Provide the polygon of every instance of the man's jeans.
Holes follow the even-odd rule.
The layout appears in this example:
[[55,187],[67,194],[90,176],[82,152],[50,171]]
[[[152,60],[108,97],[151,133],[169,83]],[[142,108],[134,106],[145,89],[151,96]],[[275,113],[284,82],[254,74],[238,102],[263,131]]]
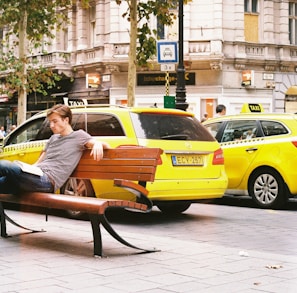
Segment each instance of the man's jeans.
[[45,173],[43,176],[38,176],[31,174],[23,172],[20,167],[16,164],[10,161],[6,160],[0,160],[0,193],[18,193],[22,191],[50,192],[54,192],[54,187],[49,179]]

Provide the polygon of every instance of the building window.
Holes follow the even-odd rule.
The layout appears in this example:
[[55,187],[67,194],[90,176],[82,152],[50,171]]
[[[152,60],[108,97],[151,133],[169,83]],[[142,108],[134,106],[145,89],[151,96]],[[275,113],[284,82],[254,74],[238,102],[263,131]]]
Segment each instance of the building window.
[[95,45],[96,27],[96,6],[91,6],[89,9],[89,45],[92,49]]
[[161,22],[159,17],[157,17],[157,33],[158,39],[173,40],[177,40],[178,32],[178,4],[177,0],[173,2],[173,7],[174,8],[170,9],[171,13],[175,14],[175,18],[173,20],[173,24],[170,26],[166,26],[163,24]]
[[297,3],[290,2],[289,5],[289,36],[290,44],[296,45],[297,43]]
[[258,13],[258,0],[245,0],[244,3],[244,11],[247,13]]
[[258,43],[259,41],[259,20],[258,1],[256,0],[245,0],[244,3],[244,8],[245,16],[244,14],[245,36],[245,41],[248,42]]
[[161,22],[158,16],[157,19],[157,33],[158,39],[165,39],[165,28],[163,24]]

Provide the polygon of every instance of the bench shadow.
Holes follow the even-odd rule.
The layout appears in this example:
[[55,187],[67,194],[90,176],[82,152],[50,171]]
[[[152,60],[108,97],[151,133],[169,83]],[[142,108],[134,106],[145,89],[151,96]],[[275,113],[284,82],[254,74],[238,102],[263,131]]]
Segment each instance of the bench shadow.
[[110,223],[119,224],[132,225],[151,226],[163,224],[178,223],[183,223],[195,221],[201,222],[213,219],[212,217],[203,215],[187,213],[187,212],[179,214],[168,214],[155,210],[149,213],[143,213],[120,209],[110,209],[106,211],[106,216],[110,222]]
[[[135,255],[148,253],[152,253],[127,247],[123,245],[112,239],[108,241],[103,239],[103,256],[94,256],[93,251],[93,240],[85,241],[79,240],[76,242],[73,241],[73,237],[66,237],[60,238],[48,233],[41,233],[42,235],[36,237],[36,233],[23,232],[25,233],[20,233],[12,234],[8,238],[4,238],[6,242],[10,242],[15,248],[17,246],[35,251],[31,253],[45,253],[48,257],[52,252],[54,257],[57,253],[61,253],[71,257],[77,256],[82,257],[97,259],[101,259],[113,257],[125,257],[131,255]],[[18,251],[23,252],[23,250],[16,250],[16,254]],[[160,252],[157,251],[153,253]]]

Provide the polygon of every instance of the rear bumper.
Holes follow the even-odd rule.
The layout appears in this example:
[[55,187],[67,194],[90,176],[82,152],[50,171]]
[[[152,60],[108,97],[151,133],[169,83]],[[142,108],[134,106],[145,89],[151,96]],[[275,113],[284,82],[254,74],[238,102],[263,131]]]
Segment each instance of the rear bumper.
[[205,180],[201,181],[197,180],[182,181],[174,180],[161,181],[157,180],[152,183],[147,183],[147,188],[149,191],[149,198],[154,201],[161,201],[184,200],[199,200],[204,199],[219,198],[223,196],[226,190],[227,186],[227,179],[218,178],[218,179]]

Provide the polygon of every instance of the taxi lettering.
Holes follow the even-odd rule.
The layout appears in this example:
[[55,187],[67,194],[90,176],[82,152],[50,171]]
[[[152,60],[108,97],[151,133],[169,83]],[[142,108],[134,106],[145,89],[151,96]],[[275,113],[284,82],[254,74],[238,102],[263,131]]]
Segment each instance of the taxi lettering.
[[253,112],[261,112],[261,107],[257,104],[249,104],[250,111]]

